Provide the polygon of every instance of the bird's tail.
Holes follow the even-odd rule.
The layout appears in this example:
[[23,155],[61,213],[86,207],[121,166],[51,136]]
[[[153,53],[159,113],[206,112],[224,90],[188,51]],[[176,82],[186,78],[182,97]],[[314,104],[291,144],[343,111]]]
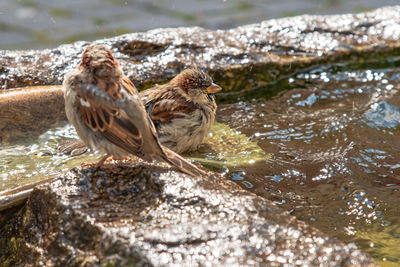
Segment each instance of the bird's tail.
[[169,163],[176,167],[181,171],[192,176],[196,177],[205,175],[206,173],[205,171],[201,170],[196,166],[176,153],[169,149],[163,146],[163,149],[165,153],[166,157],[164,160]]

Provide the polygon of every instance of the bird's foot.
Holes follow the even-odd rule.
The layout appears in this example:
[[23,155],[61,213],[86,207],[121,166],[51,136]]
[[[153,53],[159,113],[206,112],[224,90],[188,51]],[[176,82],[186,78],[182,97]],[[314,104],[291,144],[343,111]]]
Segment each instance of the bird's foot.
[[112,160],[116,159],[114,157],[109,155],[106,155],[103,157],[96,163],[90,162],[92,163],[85,162],[81,164],[82,169],[83,168],[87,167],[92,168],[110,168],[104,164],[108,159]]
[[90,162],[84,162],[81,164],[81,168],[92,168],[96,166],[96,163]]

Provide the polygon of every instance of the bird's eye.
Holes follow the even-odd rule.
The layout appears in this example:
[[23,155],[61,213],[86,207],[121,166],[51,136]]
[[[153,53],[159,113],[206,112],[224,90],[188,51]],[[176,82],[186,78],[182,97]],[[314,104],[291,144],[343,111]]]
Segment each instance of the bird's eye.
[[87,63],[88,65],[90,61],[90,57],[86,56],[84,56],[83,61],[83,63],[87,65]]

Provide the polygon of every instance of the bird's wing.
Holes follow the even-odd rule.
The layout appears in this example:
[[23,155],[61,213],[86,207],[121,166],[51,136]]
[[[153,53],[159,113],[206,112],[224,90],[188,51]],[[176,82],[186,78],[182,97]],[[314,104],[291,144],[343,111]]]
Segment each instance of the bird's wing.
[[[144,142],[143,131],[148,131],[145,133],[149,135],[149,131],[155,134],[155,130],[148,117],[141,102],[138,98],[137,91],[133,84],[128,78],[124,77],[118,82],[98,80],[97,85],[82,85],[78,107],[84,122],[90,129],[100,134],[109,141],[114,144],[130,153],[141,156]],[[131,114],[127,114],[125,109],[128,104],[137,107],[137,114],[131,115],[135,118],[130,118]]]
[[150,93],[142,94],[142,100],[144,100],[145,106],[147,112],[150,116],[154,124],[163,123],[169,122],[175,118],[186,116],[191,113],[196,109],[196,106],[192,103],[180,96],[175,92],[166,87],[162,88],[157,88]]
[[[119,89],[116,94],[109,94],[116,89],[103,90],[106,88],[91,84],[82,86],[80,93],[82,100],[90,104],[90,106],[82,105],[79,106],[80,111],[86,116],[84,120],[87,126],[93,130],[98,132],[109,141],[128,152],[135,155],[142,156],[155,156],[149,159],[158,159],[169,163],[175,166],[182,171],[190,175],[197,176],[205,174],[194,165],[172,151],[160,145],[157,138],[155,128],[142,103],[135,91],[127,89],[123,83],[119,83]],[[132,96],[131,92],[135,92]],[[112,96],[116,96],[115,100]]]

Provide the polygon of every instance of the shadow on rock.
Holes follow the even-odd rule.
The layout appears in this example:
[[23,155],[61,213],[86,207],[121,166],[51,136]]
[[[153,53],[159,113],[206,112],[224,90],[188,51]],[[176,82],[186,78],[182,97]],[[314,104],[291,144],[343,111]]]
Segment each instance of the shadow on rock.
[[101,169],[87,168],[76,168],[54,180],[48,185],[37,188],[33,191],[27,204],[15,215],[0,224],[1,232],[6,234],[1,237],[0,261],[5,265],[22,264],[49,265],[83,265],[87,266],[108,264],[123,265],[150,265],[161,266],[178,264],[182,266],[197,266],[201,265],[222,266],[280,264],[318,265],[323,264],[327,266],[354,265],[373,265],[373,261],[351,244],[345,245],[298,221],[292,216],[278,208],[269,201],[248,193],[223,177],[213,174],[208,177],[194,178],[154,164],[124,162],[117,164],[110,164]]

